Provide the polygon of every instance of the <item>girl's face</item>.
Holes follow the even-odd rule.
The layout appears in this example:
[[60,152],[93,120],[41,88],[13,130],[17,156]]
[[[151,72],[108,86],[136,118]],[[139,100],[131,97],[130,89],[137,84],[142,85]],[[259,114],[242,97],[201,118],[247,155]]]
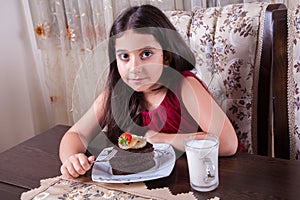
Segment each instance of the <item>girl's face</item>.
[[127,30],[121,37],[117,38],[115,44],[117,65],[119,73],[123,81],[133,89],[139,92],[145,92],[150,91],[159,87],[156,83],[159,79],[162,73],[164,60],[162,47],[155,39],[152,35],[148,34],[140,34],[135,32],[131,30]]

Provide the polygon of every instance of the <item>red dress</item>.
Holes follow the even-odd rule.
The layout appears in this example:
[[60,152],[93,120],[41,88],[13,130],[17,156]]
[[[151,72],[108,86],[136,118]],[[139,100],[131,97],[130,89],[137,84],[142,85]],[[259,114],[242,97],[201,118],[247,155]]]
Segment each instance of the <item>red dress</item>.
[[[169,88],[165,97],[161,104],[156,108],[152,110],[142,112],[143,121],[143,125],[148,127],[152,130],[165,133],[194,133],[201,130],[198,124],[187,111],[182,101],[181,94],[181,88],[182,80],[178,83],[172,86],[172,88]],[[182,74],[182,78],[191,76],[195,78],[202,84],[203,84],[196,76],[195,74],[189,71],[184,71],[180,73]]]

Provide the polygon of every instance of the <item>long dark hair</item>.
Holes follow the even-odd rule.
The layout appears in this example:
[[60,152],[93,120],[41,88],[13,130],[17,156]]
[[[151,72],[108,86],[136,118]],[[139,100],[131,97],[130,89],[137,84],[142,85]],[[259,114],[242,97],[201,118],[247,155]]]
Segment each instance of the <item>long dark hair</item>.
[[[142,92],[136,92],[123,82],[117,68],[115,49],[115,42],[116,38],[121,37],[123,32],[127,30],[132,30],[138,33],[145,34],[151,34],[160,44],[163,50],[164,57],[167,56],[172,59],[169,61],[169,67],[179,72],[193,69],[195,64],[195,59],[192,52],[173,25],[161,10],[151,5],[142,5],[128,8],[120,14],[114,22],[110,30],[109,47],[108,51],[109,55],[110,65],[106,88],[108,89],[108,93],[105,106],[105,117],[99,121],[101,127],[107,126],[107,135],[112,142],[115,143],[118,137],[122,132],[129,131],[137,135],[145,133],[146,129],[142,127],[143,121],[142,123],[141,111],[145,110],[146,106],[144,100],[144,96]],[[168,79],[168,83],[172,82],[172,77],[164,76],[164,71],[161,78],[163,80]]]

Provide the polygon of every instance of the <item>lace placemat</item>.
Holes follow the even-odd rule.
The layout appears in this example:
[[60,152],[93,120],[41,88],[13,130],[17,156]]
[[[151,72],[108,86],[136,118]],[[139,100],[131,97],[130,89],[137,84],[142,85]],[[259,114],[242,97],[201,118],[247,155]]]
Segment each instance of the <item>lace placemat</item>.
[[125,200],[129,199],[134,200],[157,199],[165,199],[184,200],[188,199],[191,200],[196,199],[192,192],[174,195],[170,192],[168,188],[152,189],[147,189],[147,186],[142,182],[126,184],[119,183],[117,184],[107,183],[103,183],[95,182],[91,181],[90,177],[81,177],[77,179],[72,180],[68,180],[64,179],[60,176],[57,177],[41,180],[41,185],[37,188],[23,193],[20,200],[27,200],[31,199],[35,200],[52,199],[59,199],[63,200],[72,199],[84,199],[88,200],[99,199],[104,199]]

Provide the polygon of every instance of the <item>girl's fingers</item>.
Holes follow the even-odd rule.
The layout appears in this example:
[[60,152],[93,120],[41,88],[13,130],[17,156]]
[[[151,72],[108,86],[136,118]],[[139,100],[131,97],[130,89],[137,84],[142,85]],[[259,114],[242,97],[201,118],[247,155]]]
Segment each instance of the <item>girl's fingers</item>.
[[66,168],[71,176],[74,178],[77,178],[79,175],[75,169],[72,163],[70,163],[70,164],[66,166]]
[[90,163],[94,161],[95,161],[95,156],[90,156],[89,155],[88,160]]
[[85,156],[80,156],[78,157],[80,165],[82,169],[83,171],[84,169],[84,173],[83,174],[91,168],[91,166],[90,162],[86,156],[84,155]]
[[[82,165],[82,163],[88,162],[86,157],[87,156],[78,154],[76,157],[71,159],[72,166],[75,171],[76,174],[78,174],[78,176],[76,176],[77,178],[80,174],[81,175],[85,174],[86,171]],[[73,173],[69,171],[73,176],[74,171]],[[69,169],[72,170],[72,168]]]
[[60,169],[63,179],[64,178],[68,179],[72,179],[73,177],[69,172],[65,166],[63,164]]
[[65,161],[61,167],[61,172],[64,178],[76,178],[81,175],[85,174],[87,170],[89,170],[91,166],[90,165],[88,158],[83,154],[78,154],[70,156],[66,161]]
[[60,170],[64,178],[68,178],[68,179],[72,178],[76,178],[81,175],[85,174],[91,167],[91,164],[89,164],[95,160],[95,156],[92,156],[88,157],[84,154],[80,153],[80,154],[73,155],[69,157],[61,167]]

